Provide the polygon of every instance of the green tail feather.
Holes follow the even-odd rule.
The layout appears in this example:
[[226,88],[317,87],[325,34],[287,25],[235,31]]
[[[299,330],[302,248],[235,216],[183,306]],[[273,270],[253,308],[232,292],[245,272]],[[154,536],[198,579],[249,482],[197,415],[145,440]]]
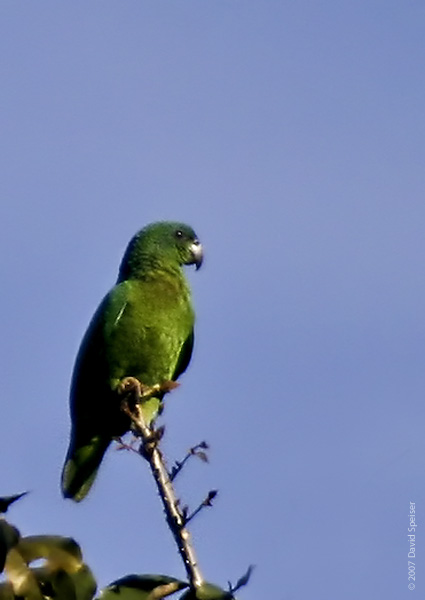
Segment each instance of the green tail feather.
[[71,443],[62,473],[62,493],[65,498],[70,498],[77,502],[83,500],[89,491],[94,481],[105,452],[109,445],[111,440],[98,437],[94,437],[89,444],[75,448]]

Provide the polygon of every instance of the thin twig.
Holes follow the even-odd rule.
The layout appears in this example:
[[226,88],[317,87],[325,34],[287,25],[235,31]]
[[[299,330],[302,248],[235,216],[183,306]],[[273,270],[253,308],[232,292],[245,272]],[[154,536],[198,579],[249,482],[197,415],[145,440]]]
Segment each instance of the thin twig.
[[209,448],[208,444],[204,441],[189,449],[189,450],[185,456],[181,461],[176,461],[170,472],[170,478],[173,482],[179,473],[180,473],[187,462],[191,457],[196,456],[205,462],[208,462],[208,458],[207,454],[202,450],[208,450]]
[[141,453],[149,463],[164,509],[167,522],[172,533],[183,561],[189,582],[192,588],[198,588],[204,582],[191,541],[189,530],[185,527],[186,521],[182,513],[168,472],[165,466],[165,462],[153,429],[148,426],[144,419],[140,403],[142,396],[139,388],[135,387],[131,390],[136,401],[130,408],[127,401],[123,400],[123,409],[130,417],[142,440]]
[[211,490],[208,494],[207,496],[202,502],[190,515],[186,516],[185,521],[186,526],[197,514],[198,514],[206,507],[211,507],[214,499],[217,496],[218,492],[217,490]]
[[253,571],[255,567],[254,565],[250,565],[244,575],[240,577],[234,587],[229,581],[229,591],[232,595],[241,588],[247,585],[251,577]]

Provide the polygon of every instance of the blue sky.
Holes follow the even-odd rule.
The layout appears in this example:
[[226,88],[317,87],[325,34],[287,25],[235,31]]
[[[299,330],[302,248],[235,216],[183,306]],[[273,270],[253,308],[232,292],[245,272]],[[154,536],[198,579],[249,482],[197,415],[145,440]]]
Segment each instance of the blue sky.
[[[424,109],[425,7],[421,1],[202,0],[30,2],[3,1],[0,6],[1,256],[1,440],[2,495],[32,490],[9,515],[24,533],[60,533],[76,537],[101,586],[125,574],[157,572],[184,575],[145,464],[132,455],[110,451],[91,495],[78,507],[60,497],[59,478],[69,434],[68,387],[77,348],[94,309],[115,280],[122,253],[130,237],[146,223],[164,218],[189,222],[205,245],[206,261],[199,273],[189,272],[198,319],[196,352],[180,388],[167,399],[165,446],[170,459],[181,457],[189,446],[205,438],[211,445],[211,465],[191,464],[178,483],[178,491],[193,507],[211,487],[221,490],[215,506],[192,524],[193,537],[205,576],[219,585],[237,579],[251,562],[257,566],[251,582],[238,596],[244,599],[316,600],[419,597],[424,586],[423,552],[417,559],[417,590],[407,590],[408,502],[415,501],[419,515],[425,514],[425,363]],[[418,546],[424,546],[425,535],[418,526]]]

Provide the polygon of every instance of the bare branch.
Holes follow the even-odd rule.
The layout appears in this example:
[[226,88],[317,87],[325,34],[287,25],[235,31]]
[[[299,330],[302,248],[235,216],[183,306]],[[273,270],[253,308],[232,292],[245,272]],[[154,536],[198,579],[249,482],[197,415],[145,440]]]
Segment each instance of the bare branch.
[[[154,430],[146,424],[141,408],[141,402],[145,397],[146,389],[136,380],[136,384],[132,381],[126,383],[126,387],[120,391],[123,397],[122,410],[131,418],[135,432],[140,435],[142,442],[139,452],[148,462],[163,504],[167,522],[174,538],[185,567],[190,586],[196,589],[204,582],[190,538],[190,533],[185,527],[187,520],[181,509],[177,498],[161,451],[158,444],[163,432]],[[167,391],[173,388],[166,382]],[[149,396],[154,388],[148,388]],[[164,390],[164,383],[159,389]]]

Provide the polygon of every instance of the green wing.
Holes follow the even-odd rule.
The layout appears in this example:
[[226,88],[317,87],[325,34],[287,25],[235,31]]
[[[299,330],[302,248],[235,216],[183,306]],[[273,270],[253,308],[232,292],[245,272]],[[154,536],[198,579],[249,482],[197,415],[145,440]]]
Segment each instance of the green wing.
[[172,379],[175,380],[186,370],[190,362],[193,350],[194,342],[194,330],[193,327],[188,336],[182,345],[178,359],[176,368],[174,373]]
[[[116,294],[115,287],[104,299],[93,317],[81,344],[77,357],[72,378],[70,407],[72,424],[71,439],[62,475],[62,491],[64,496],[79,501],[85,497],[92,485],[105,452],[114,435],[111,431],[114,418],[112,391],[109,384],[105,347],[106,315],[112,316],[113,309],[117,320],[126,303],[125,294]],[[118,413],[117,430],[116,435],[120,435],[126,431],[126,422],[123,414]]]

